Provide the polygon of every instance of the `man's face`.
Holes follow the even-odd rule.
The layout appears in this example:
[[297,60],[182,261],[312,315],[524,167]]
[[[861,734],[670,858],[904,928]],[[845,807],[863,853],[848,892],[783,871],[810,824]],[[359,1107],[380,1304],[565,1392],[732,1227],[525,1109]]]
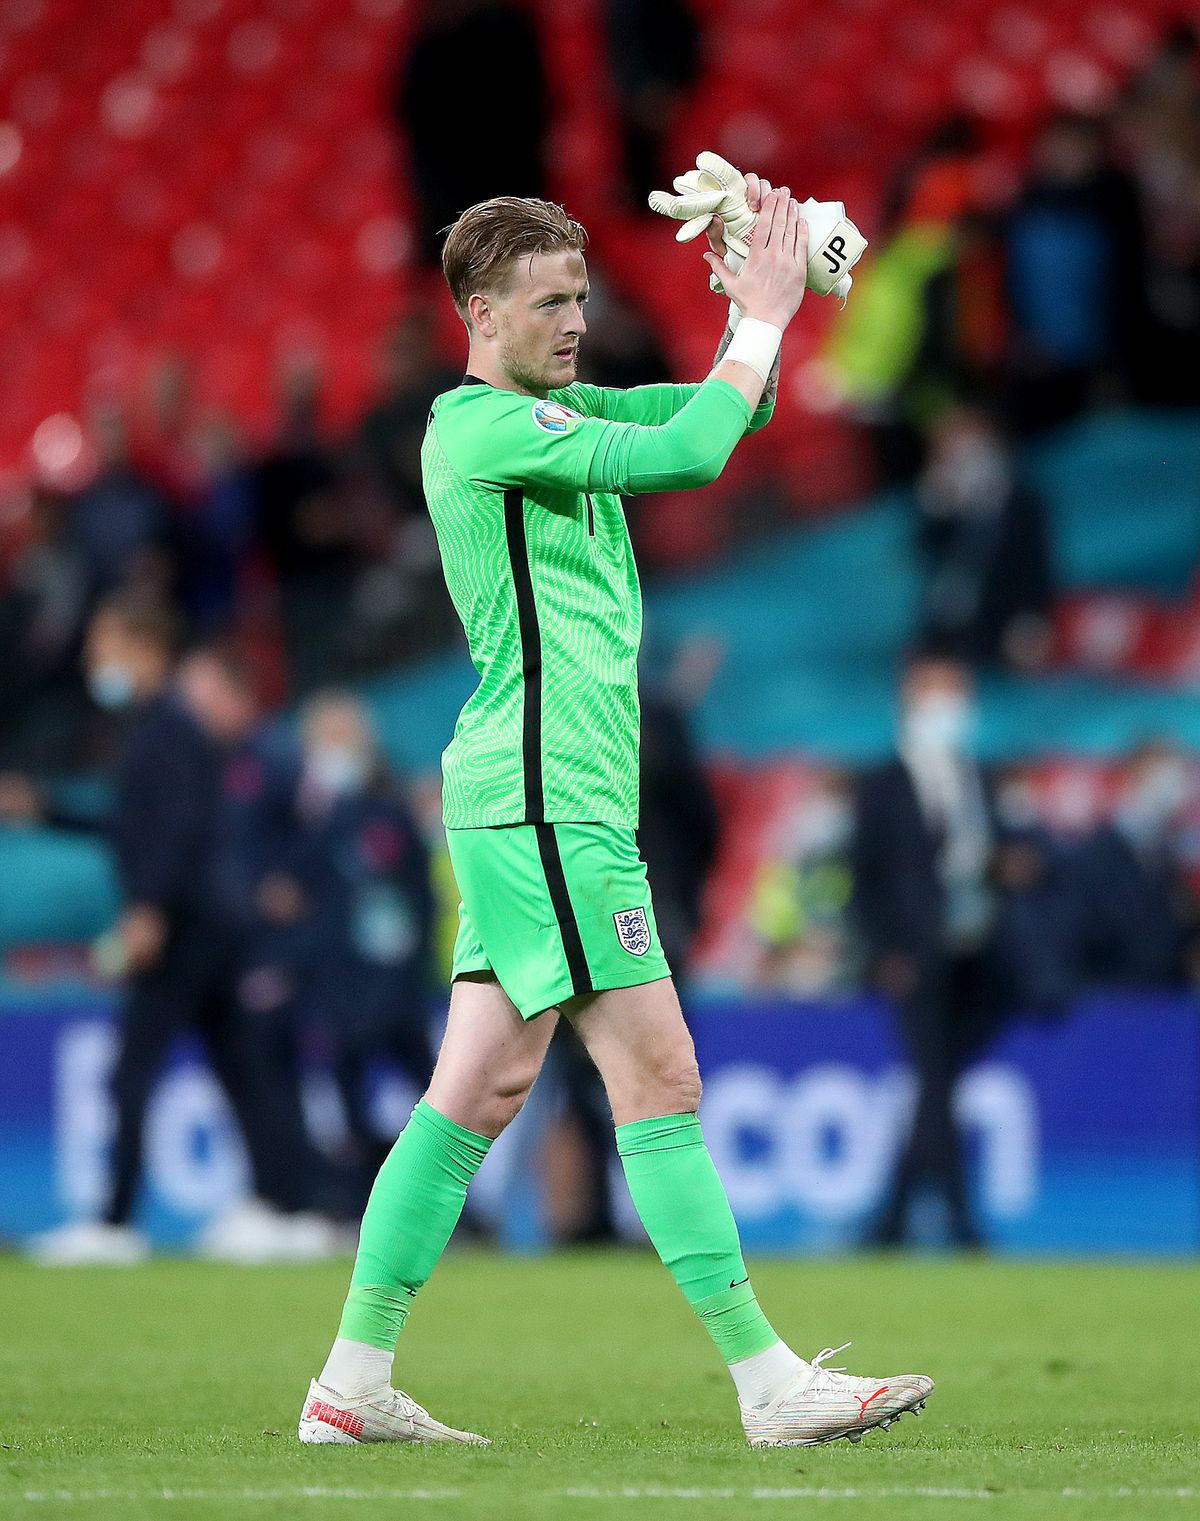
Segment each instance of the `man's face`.
[[541,396],[575,381],[579,342],[586,329],[583,307],[588,295],[588,280],[584,256],[575,250],[566,250],[518,259],[512,266],[507,292],[491,301],[502,367],[509,378],[527,393]]
[[306,750],[312,751],[330,748],[351,751],[364,756],[369,756],[371,745],[364,718],[356,706],[348,702],[331,702],[318,703],[309,714],[303,730],[303,740]]
[[84,664],[89,689],[99,705],[109,709],[119,709],[150,694],[157,685],[166,662],[165,655],[133,635],[120,618],[101,612],[95,616],[88,631],[84,653]]
[[961,750],[968,740],[972,716],[972,683],[967,669],[955,661],[931,657],[916,662],[909,667],[903,686],[903,728],[907,742],[922,749]]
[[83,661],[89,674],[106,667],[118,667],[127,668],[140,666],[140,646],[118,618],[101,613],[94,618],[88,631]]

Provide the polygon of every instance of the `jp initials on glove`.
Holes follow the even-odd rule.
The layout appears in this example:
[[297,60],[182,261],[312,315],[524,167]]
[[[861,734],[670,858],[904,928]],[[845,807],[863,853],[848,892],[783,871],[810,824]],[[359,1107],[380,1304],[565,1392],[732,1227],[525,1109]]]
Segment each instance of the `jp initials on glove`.
[[[722,219],[726,246],[725,262],[735,274],[746,257],[758,216],[748,205],[746,179],[737,169],[715,153],[705,151],[697,156],[696,169],[674,179],[675,195],[655,190],[648,199],[652,211],[683,222],[675,237],[682,243],[698,238],[716,215]],[[852,285],[850,271],[867,248],[867,241],[846,215],[843,202],[818,202],[810,198],[798,206],[809,227],[807,288],[820,295],[834,294],[844,302]],[[715,274],[709,281],[715,291],[723,290]]]

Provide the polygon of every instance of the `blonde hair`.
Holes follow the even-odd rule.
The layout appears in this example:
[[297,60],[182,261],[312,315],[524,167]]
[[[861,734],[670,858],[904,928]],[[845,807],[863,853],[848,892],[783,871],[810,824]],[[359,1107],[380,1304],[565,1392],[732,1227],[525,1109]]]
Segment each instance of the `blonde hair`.
[[457,308],[463,312],[472,294],[484,292],[502,293],[508,285],[509,266],[515,259],[564,250],[582,251],[587,245],[587,234],[582,225],[570,217],[562,207],[540,199],[507,196],[493,198],[466,209],[450,227],[442,252],[442,268]]

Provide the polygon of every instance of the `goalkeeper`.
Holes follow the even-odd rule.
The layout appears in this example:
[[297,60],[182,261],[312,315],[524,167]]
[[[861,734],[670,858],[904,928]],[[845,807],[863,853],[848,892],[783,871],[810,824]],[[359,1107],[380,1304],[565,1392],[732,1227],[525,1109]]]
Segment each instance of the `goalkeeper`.
[[808,1443],[858,1435],[920,1404],[933,1386],[928,1378],[854,1379],[793,1354],[759,1308],[740,1250],[736,1226],[697,1120],[701,1078],[658,935],[645,870],[635,842],[638,806],[637,662],[642,605],[620,495],[699,486],[716,479],[741,437],[771,417],[781,337],[799,306],[806,286],[806,225],[791,195],[747,176],[747,196],[759,217],[751,249],[737,274],[721,259],[721,226],[713,224],[708,263],[742,316],[703,383],[607,391],[574,380],[588,292],[584,230],[558,207],[535,199],[497,198],[464,211],[445,240],[443,269],[470,340],[464,383],[435,400],[422,451],[423,480],[446,575],[480,677],[443,758],[445,831],[462,898],[448,1025],[432,1081],[379,1173],[366,1213],[336,1342],[303,1407],[301,1442],[485,1441],[440,1423],[391,1383],[394,1348],[413,1300],[449,1242],[472,1177],[531,1089],[558,1017],[571,1019],[605,1082],[630,1192],[651,1240],[732,1372],[747,1438],[756,1445]]

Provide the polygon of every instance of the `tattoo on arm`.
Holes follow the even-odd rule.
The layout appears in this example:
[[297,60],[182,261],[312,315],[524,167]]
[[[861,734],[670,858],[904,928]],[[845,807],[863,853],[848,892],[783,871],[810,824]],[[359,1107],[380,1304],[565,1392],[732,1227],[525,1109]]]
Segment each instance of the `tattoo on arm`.
[[759,408],[768,405],[773,406],[776,400],[780,373],[781,353],[781,348],[774,360],[759,403]]

